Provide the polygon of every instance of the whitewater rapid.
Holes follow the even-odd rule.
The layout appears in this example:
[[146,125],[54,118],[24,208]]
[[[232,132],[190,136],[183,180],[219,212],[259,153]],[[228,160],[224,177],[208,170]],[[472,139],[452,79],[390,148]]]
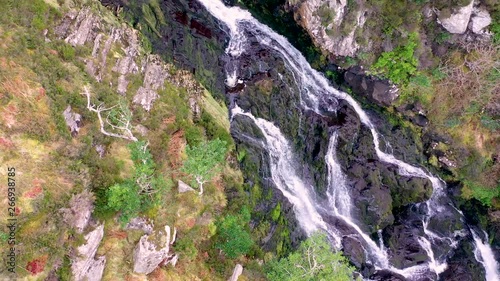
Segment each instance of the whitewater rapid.
[[[345,100],[355,111],[364,125],[370,129],[378,158],[382,161],[397,166],[401,175],[428,179],[432,183],[433,191],[430,199],[426,202],[427,215],[422,220],[425,236],[419,237],[418,241],[429,257],[427,267],[438,275],[448,268],[445,260],[436,257],[431,244],[436,240],[449,240],[453,247],[454,237],[441,236],[428,229],[430,219],[445,210],[459,213],[451,204],[444,191],[445,185],[443,181],[424,170],[399,160],[393,155],[380,150],[380,136],[367,114],[351,96],[332,87],[324,76],[312,68],[302,54],[289,43],[286,39],[252,17],[250,13],[237,7],[227,7],[219,0],[198,0],[209,12],[229,29],[230,40],[225,52],[233,59],[226,69],[226,82],[229,87],[241,82],[238,78],[238,67],[236,59],[245,52],[247,41],[246,33],[250,33],[263,45],[267,46],[280,54],[293,74],[294,81],[300,90],[301,106],[306,110],[312,110],[319,114],[323,113],[319,108],[321,97],[325,95],[331,95],[338,99]],[[266,147],[270,155],[271,177],[277,187],[293,205],[299,224],[309,234],[318,229],[326,230],[339,245],[340,235],[325,223],[320,214],[318,204],[314,195],[314,188],[305,184],[295,172],[293,164],[293,153],[286,139],[275,125],[265,119],[257,118],[235,106],[232,110],[232,116],[244,115],[252,119],[265,135]],[[396,269],[390,265],[386,250],[381,239],[378,245],[354,223],[350,210],[352,204],[344,176],[334,156],[336,134],[330,136],[329,149],[325,160],[328,166],[329,189],[328,194],[331,211],[356,230],[367,246],[368,256],[374,257],[371,262],[378,268],[391,270],[408,277],[425,270],[422,265],[403,269]],[[475,257],[484,266],[487,281],[500,281],[497,263],[486,238],[484,243],[479,236],[472,231],[472,235],[475,242]]]

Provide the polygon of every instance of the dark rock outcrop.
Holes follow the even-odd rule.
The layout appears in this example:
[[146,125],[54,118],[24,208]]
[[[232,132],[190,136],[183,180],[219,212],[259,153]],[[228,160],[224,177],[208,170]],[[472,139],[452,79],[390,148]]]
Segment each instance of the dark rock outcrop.
[[342,241],[342,245],[344,252],[348,254],[349,260],[350,260],[352,264],[358,268],[363,268],[361,267],[365,266],[366,259],[363,246],[362,245],[359,241],[358,239],[355,239],[349,236],[346,236]]
[[364,96],[381,106],[387,106],[391,105],[394,100],[398,97],[398,90],[396,86],[390,84],[387,80],[383,80],[367,75],[362,68],[358,67],[352,67],[347,70],[344,74],[344,78],[346,83],[350,86],[354,93]]

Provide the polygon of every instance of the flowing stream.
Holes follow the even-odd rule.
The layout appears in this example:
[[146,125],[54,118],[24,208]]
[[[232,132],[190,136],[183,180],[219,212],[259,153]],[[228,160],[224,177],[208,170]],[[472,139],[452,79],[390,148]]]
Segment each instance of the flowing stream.
[[[457,233],[437,233],[430,228],[430,221],[434,219],[439,221],[442,214],[451,213],[462,216],[445,193],[445,185],[443,181],[424,170],[399,160],[393,155],[380,150],[380,136],[367,114],[351,96],[332,87],[324,76],[311,67],[301,53],[290,44],[286,39],[252,17],[250,13],[237,7],[227,7],[219,0],[198,0],[209,12],[229,29],[230,40],[226,50],[231,60],[226,66],[226,85],[231,86],[243,82],[238,79],[238,57],[245,52],[247,41],[247,34],[254,36],[260,44],[267,46],[280,55],[293,75],[294,81],[300,91],[301,105],[304,110],[312,110],[319,114],[325,113],[320,110],[320,102],[326,96],[332,96],[346,101],[356,112],[360,120],[371,132],[377,156],[381,161],[397,166],[401,176],[425,178],[432,182],[433,192],[430,199],[426,201],[426,215],[422,216],[424,235],[418,238],[418,242],[428,255],[428,263],[402,269],[395,268],[390,263],[388,254],[381,238],[378,244],[358,226],[351,213],[353,206],[345,176],[336,158],[335,153],[337,134],[333,133],[330,138],[325,160],[328,168],[328,207],[319,203],[313,187],[305,183],[298,175],[295,170],[294,154],[290,145],[278,127],[271,122],[254,116],[235,105],[231,111],[233,119],[236,115],[242,115],[252,119],[262,132],[266,142],[264,146],[269,153],[271,176],[275,185],[293,205],[297,221],[307,234],[320,229],[326,231],[332,238],[336,247],[341,245],[342,234],[325,222],[322,215],[325,211],[338,218],[355,230],[357,235],[365,250],[367,257],[376,269],[384,269],[396,272],[410,279],[418,280],[420,273],[430,270],[438,275],[447,269],[446,255],[437,256],[433,248],[433,244],[447,242],[452,248],[456,246]],[[499,268],[485,234],[484,241],[471,228],[471,234],[474,240],[476,260],[484,266],[487,281],[500,281]]]

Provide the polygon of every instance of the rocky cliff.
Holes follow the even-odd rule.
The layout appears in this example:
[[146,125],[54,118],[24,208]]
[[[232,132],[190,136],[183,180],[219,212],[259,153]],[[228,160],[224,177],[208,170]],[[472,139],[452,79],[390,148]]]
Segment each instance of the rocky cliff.
[[[403,35],[407,30],[411,30],[422,23],[422,18],[430,18],[433,22],[437,22],[447,31],[453,34],[463,34],[467,32],[473,36],[481,35],[486,38],[492,35],[488,31],[488,27],[491,23],[491,17],[488,11],[481,1],[452,1],[448,3],[441,1],[421,1],[427,2],[425,6],[409,4],[403,2],[393,3],[386,1],[373,2],[361,0],[322,1],[314,0],[300,0],[296,1],[287,1],[293,10],[298,23],[305,28],[317,46],[329,53],[338,56],[356,57],[363,54],[391,50],[398,40],[390,37],[395,33]],[[406,15],[404,9],[409,9],[419,14],[411,16],[414,21],[414,27],[408,26],[411,22],[402,18]],[[389,5],[399,5],[399,8],[389,7]]]

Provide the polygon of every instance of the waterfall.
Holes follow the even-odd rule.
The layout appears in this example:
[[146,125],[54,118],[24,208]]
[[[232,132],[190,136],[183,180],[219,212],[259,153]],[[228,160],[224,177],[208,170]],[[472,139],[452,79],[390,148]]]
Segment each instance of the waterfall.
[[335,131],[330,138],[328,149],[325,158],[328,169],[328,186],[327,193],[329,205],[333,214],[343,220],[347,224],[357,231],[366,245],[368,250],[368,255],[373,257],[373,263],[379,268],[389,268],[389,259],[385,250],[379,246],[354,223],[354,220],[351,216],[352,201],[351,198],[344,175],[336,158],[335,152],[337,140],[337,134]]
[[[456,246],[455,233],[445,234],[436,233],[429,228],[431,219],[438,219],[441,213],[459,213],[445,193],[443,181],[424,170],[404,162],[380,149],[380,136],[367,114],[351,96],[332,87],[324,76],[312,68],[302,54],[289,43],[286,39],[252,17],[250,13],[237,7],[227,7],[219,0],[198,0],[208,11],[229,29],[230,40],[226,52],[234,61],[245,51],[248,33],[254,36],[259,43],[273,49],[281,56],[292,73],[294,81],[299,90],[303,110],[311,110],[321,115],[325,112],[320,111],[320,100],[326,96],[330,96],[344,100],[355,110],[360,120],[371,132],[377,156],[381,161],[397,166],[401,175],[428,179],[432,183],[433,191],[430,199],[425,202],[427,213],[421,218],[425,236],[419,237],[418,241],[429,257],[427,268],[438,275],[447,268],[446,257],[437,257],[433,250],[433,241],[449,241],[451,246]],[[319,229],[327,231],[339,245],[340,238],[338,233],[324,222],[319,210],[323,208],[315,200],[314,188],[305,184],[295,172],[292,151],[288,142],[275,125],[265,119],[257,118],[235,106],[232,110],[233,116],[242,115],[252,119],[261,130],[266,140],[265,147],[269,153],[272,179],[276,186],[293,205],[298,222],[307,234]],[[376,267],[394,271],[408,277],[415,275],[425,270],[424,265],[415,266],[411,268],[397,269],[390,265],[382,242],[379,246],[356,224],[351,216],[351,205],[349,193],[340,166],[335,159],[335,151],[336,134],[330,136],[329,149],[325,160],[328,166],[328,197],[331,214],[340,218],[357,232],[367,247],[373,263]],[[491,248],[487,242],[483,243],[472,230],[477,253],[476,258],[485,268],[488,280],[500,280],[498,265],[494,259]],[[227,84],[235,84],[237,80],[237,68],[234,63],[227,70]]]
[[318,212],[318,207],[311,193],[314,192],[313,187],[306,185],[300,178],[295,171],[294,165],[295,161],[291,147],[286,139],[275,125],[268,121],[260,118],[256,118],[249,113],[246,113],[236,105],[231,111],[232,119],[237,115],[242,115],[251,119],[261,131],[265,138],[266,143],[263,145],[269,154],[270,162],[270,167],[272,180],[276,186],[290,202],[293,206],[297,220],[304,231],[309,235],[318,230],[323,230],[329,233],[331,237],[335,239],[336,246],[340,247],[341,237],[326,224],[321,216]]
[[472,235],[475,242],[476,248],[474,252],[475,258],[484,266],[486,273],[486,281],[496,281],[500,280],[500,275],[499,271],[500,267],[496,260],[491,248],[488,243],[488,237],[487,233],[483,231],[485,238],[485,242],[482,241],[477,234],[472,228],[471,231]]

